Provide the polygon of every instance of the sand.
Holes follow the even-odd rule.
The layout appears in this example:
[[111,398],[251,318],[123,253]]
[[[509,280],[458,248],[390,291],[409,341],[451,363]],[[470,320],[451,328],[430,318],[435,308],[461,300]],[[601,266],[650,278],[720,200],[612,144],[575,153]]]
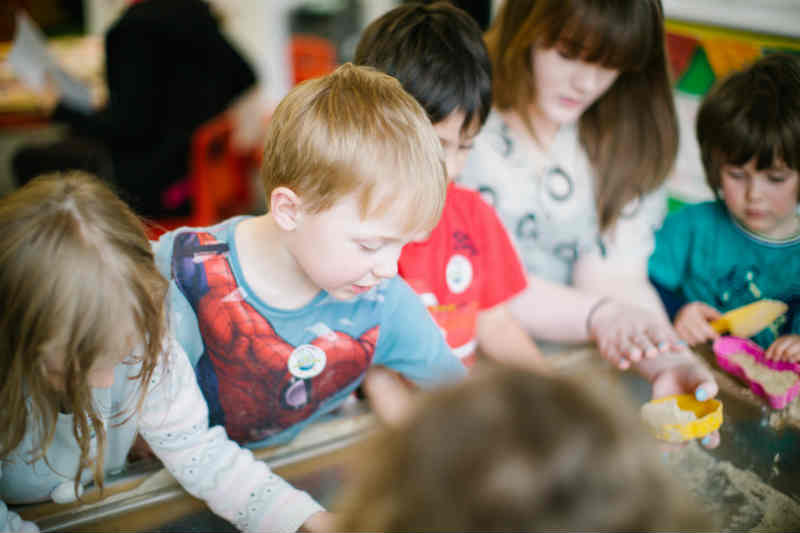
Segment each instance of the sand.
[[761,384],[767,393],[774,396],[784,396],[790,387],[796,383],[800,377],[795,372],[787,370],[781,371],[772,369],[756,361],[753,356],[746,353],[734,353],[727,356],[732,361],[741,366],[748,378]]
[[689,492],[703,504],[703,508],[711,515],[717,529],[727,531],[800,531],[800,502],[771,487],[765,483],[753,472],[738,468],[730,462],[717,460],[693,441],[686,446],[669,454],[666,460],[671,469]]
[[787,426],[792,426],[800,430],[800,396],[797,396],[783,409],[771,413],[769,417],[769,422],[770,426],[777,430],[779,430]]
[[667,425],[684,424],[696,420],[697,418],[694,412],[690,411],[681,410],[675,398],[660,402],[649,402],[643,405],[641,409],[641,414],[645,421],[651,426],[657,429]]
[[649,402],[643,405],[641,409],[641,416],[651,431],[656,437],[669,442],[680,442],[686,439],[678,427],[684,425],[697,419],[696,414],[691,411],[681,410],[675,398],[660,402]]

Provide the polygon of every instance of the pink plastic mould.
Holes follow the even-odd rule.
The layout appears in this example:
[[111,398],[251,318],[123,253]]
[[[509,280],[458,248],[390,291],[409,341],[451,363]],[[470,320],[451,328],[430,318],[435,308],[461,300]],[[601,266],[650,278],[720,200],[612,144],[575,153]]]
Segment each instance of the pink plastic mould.
[[[774,361],[764,358],[764,350],[757,344],[747,339],[731,336],[721,336],[714,342],[713,347],[719,366],[728,372],[738,377],[749,384],[750,389],[756,394],[765,398],[773,409],[782,409],[797,396],[800,391],[800,364],[781,361]],[[766,392],[761,383],[747,377],[743,369],[736,363],[727,357],[728,355],[742,352],[752,355],[756,362],[778,371],[791,370],[798,374],[798,380],[788,389],[784,395],[773,395]]]

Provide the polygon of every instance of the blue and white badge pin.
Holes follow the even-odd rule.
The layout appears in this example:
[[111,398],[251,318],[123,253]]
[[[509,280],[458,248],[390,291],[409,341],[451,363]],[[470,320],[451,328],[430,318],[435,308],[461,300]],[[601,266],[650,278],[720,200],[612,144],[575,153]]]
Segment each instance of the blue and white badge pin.
[[320,374],[326,366],[326,355],[324,351],[317,346],[309,344],[304,344],[295,348],[288,360],[288,368],[291,374],[296,377],[302,379],[307,379],[312,378]]

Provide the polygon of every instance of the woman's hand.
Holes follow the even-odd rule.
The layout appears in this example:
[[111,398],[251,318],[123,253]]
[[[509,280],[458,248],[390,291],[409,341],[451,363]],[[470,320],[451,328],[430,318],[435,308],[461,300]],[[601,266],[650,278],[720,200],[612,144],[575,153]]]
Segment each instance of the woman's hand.
[[680,336],[691,345],[701,344],[707,341],[716,339],[719,335],[711,326],[710,322],[720,317],[721,313],[716,309],[702,302],[692,302],[683,306],[676,315],[675,322],[675,328]]
[[781,336],[772,343],[766,351],[765,356],[768,359],[779,361],[796,362],[800,362],[800,335],[794,334],[790,334]]
[[623,370],[642,360],[675,350],[683,349],[685,344],[667,321],[658,314],[642,307],[627,304],[611,299],[599,301],[592,309],[587,319],[587,325],[591,338],[595,341],[602,356],[619,368]]

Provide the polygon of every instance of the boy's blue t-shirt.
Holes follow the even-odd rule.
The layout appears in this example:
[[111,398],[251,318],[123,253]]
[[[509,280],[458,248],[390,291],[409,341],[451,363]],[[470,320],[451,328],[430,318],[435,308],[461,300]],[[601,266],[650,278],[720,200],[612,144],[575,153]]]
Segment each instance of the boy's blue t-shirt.
[[657,232],[655,250],[649,261],[649,275],[656,285],[679,294],[685,302],[701,301],[723,312],[766,298],[780,300],[790,305],[788,312],[752,339],[766,349],[778,336],[791,333],[800,334],[800,236],[782,241],[769,240],[749,232],[733,220],[722,202],[712,201],[688,206],[668,216],[661,229]]
[[194,365],[198,381],[209,405],[211,424],[224,425],[230,437],[253,448],[288,442],[310,422],[337,407],[359,385],[369,364],[382,364],[397,371],[424,387],[464,377],[465,369],[446,344],[444,338],[417,296],[400,277],[391,278],[367,293],[348,301],[336,300],[323,291],[308,304],[297,310],[277,309],[255,296],[244,278],[239,262],[234,235],[237,225],[248,217],[237,217],[208,228],[182,228],[165,234],[153,245],[158,269],[170,280],[169,299],[170,326]]

